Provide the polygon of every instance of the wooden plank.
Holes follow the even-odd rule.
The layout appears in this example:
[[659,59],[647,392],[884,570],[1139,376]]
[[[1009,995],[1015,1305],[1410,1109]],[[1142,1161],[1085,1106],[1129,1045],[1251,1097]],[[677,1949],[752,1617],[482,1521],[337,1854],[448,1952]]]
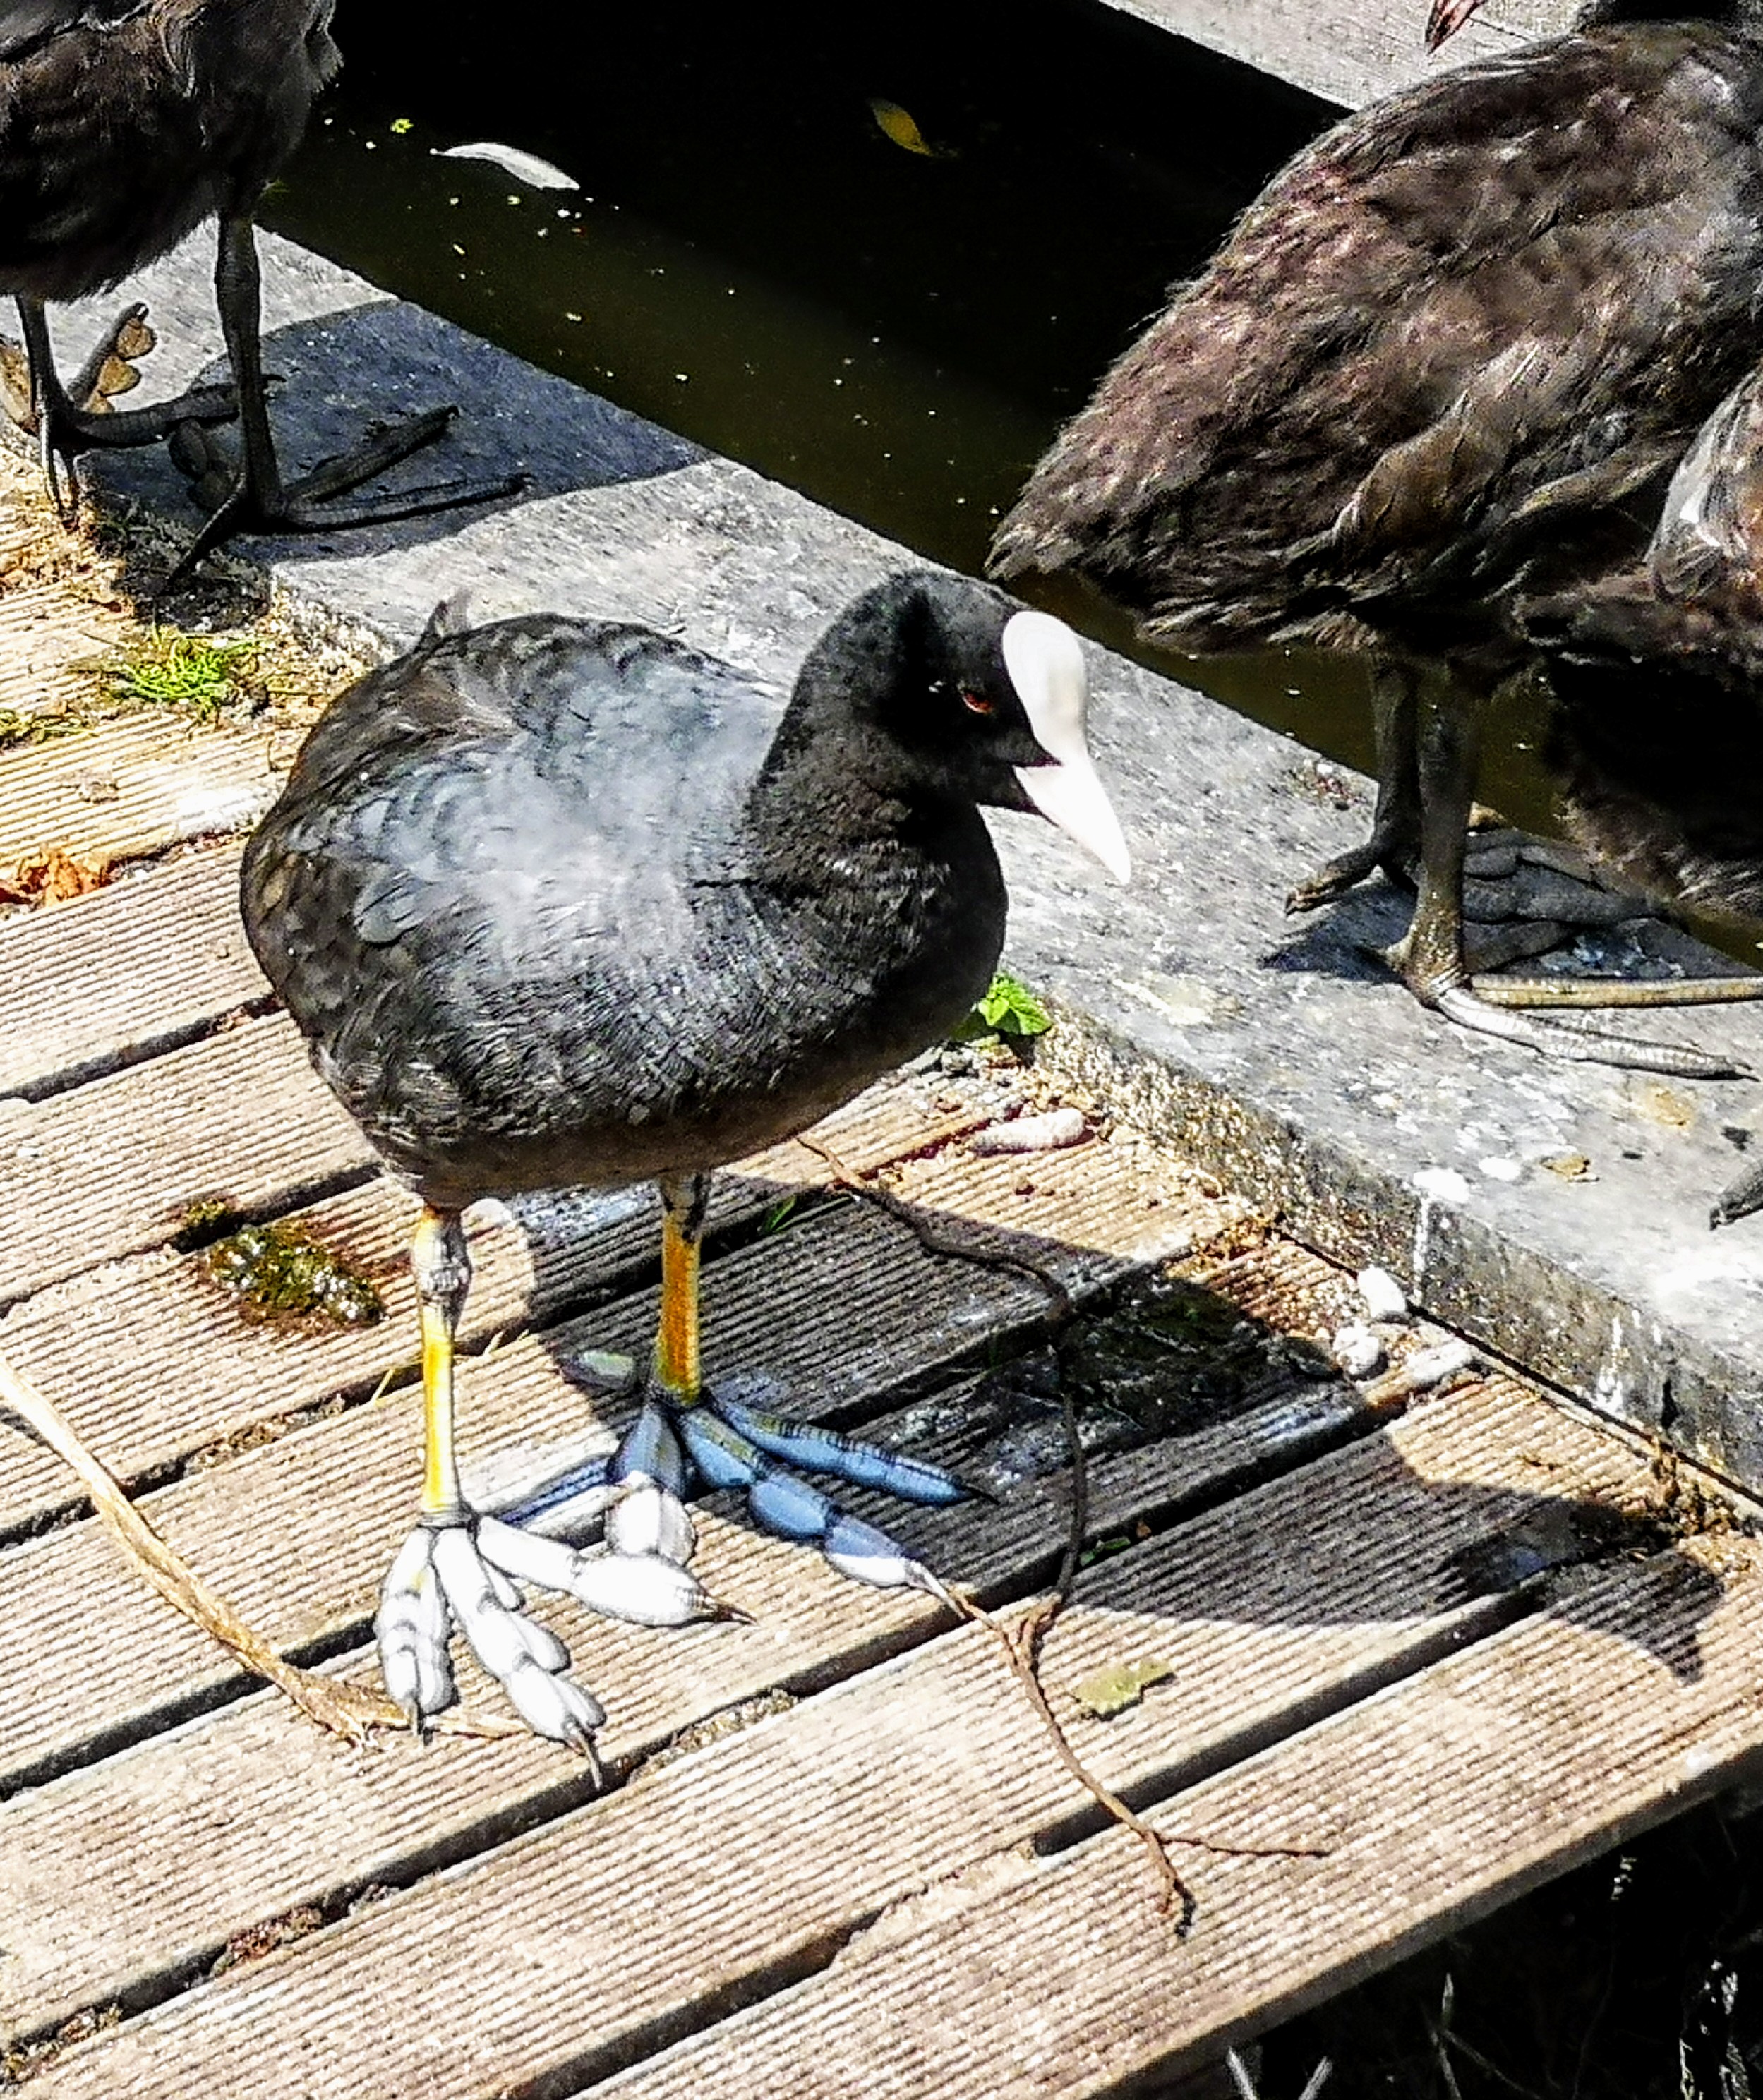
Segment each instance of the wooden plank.
[[[93,684],[91,664],[117,647],[130,625],[118,602],[100,603],[88,589],[51,579],[0,587],[0,711],[29,717],[50,714],[91,695]],[[7,552],[21,554],[35,536],[20,533],[9,548],[0,545],[0,578],[6,575]]]
[[1328,100],[1351,106],[1407,82],[1470,60],[1509,52],[1531,37],[1560,32],[1571,24],[1575,0],[1497,0],[1430,60],[1421,44],[1426,10],[1422,0],[1111,0],[1124,11],[1281,77]]
[[[269,1325],[242,1317],[236,1300],[208,1280],[201,1260],[164,1246],[82,1273],[17,1304],[0,1327],[0,1350],[62,1408],[120,1476],[136,1481],[216,1446],[243,1444],[269,1425],[348,1393],[358,1396],[413,1370],[417,1312],[405,1260],[414,1199],[382,1176],[360,1188],[294,1213],[298,1221],[376,1284],[387,1308],[383,1321],[365,1330],[303,1324]],[[468,1349],[633,1282],[658,1258],[655,1198],[647,1187],[608,1195],[566,1191],[519,1207],[518,1216],[480,1206],[467,1219],[475,1272],[461,1337]],[[905,1076],[873,1088],[819,1127],[857,1171],[946,1142],[986,1119],[980,1094]],[[23,1428],[0,1419],[0,1538],[41,1527],[80,1499],[67,1471]],[[724,1172],[714,1184],[709,1224],[713,1234],[752,1220],[786,1195],[823,1188],[831,1170],[808,1149],[790,1143]]]
[[[391,1743],[381,1755],[350,1758],[263,1694],[16,1798],[0,1809],[0,2029],[56,2026],[91,2005],[157,1996],[260,1921],[366,1884],[404,1882],[572,1807],[589,1793],[581,1771],[536,1740],[479,1745],[468,1756]],[[634,1630],[590,1626],[583,1661],[611,1714],[601,1753],[615,1765],[641,1759],[702,1716],[780,1688],[811,1688],[868,1666],[941,1623],[926,1599],[886,1596],[836,1577],[815,1555],[796,1555],[713,1515],[703,1521],[700,1568],[718,1593],[740,1596],[763,1629],[764,1639],[696,1635],[658,1647]],[[1297,1427],[1288,1402],[1269,1403],[1240,1420],[1098,1464],[1091,1483],[1097,1531],[1215,1498],[1254,1476],[1272,1458],[1290,1467],[1370,1418],[1357,1396],[1338,1388]],[[999,1506],[975,1505],[955,1522],[887,1519],[983,1592],[1015,1587],[1047,1572],[1067,1527],[1067,1478],[1026,1481]],[[375,1682],[372,1655],[356,1650],[339,1665],[347,1676]],[[135,1876],[153,1886],[151,1902],[139,1899]],[[175,1833],[201,1832],[199,1853]]]
[[[919,1886],[1056,1828],[1072,1813],[1073,1792],[986,1635],[967,1627],[585,1808],[188,1995],[69,2057],[44,2074],[46,2093],[189,2094],[252,2087],[328,2097],[572,2091],[753,1994],[824,1965],[854,1931]],[[1163,1791],[1424,1661],[1505,1612],[1500,1599],[1466,1599],[1455,1573],[1463,1550],[1534,1509],[1539,1476],[1559,1493],[1620,1493],[1634,1461],[1602,1435],[1527,1396],[1475,1394],[1432,1405],[1381,1436],[1088,1572],[1047,1658],[1056,1687],[1150,1647],[1173,1663],[1177,1688],[1109,1725],[1077,1718],[1073,1741],[1111,1785]]]
[[[705,1293],[706,1362],[767,1372],[782,1382],[792,1407],[811,1417],[837,1413],[948,1367],[1045,1313],[1045,1293],[1020,1274],[926,1255],[906,1225],[846,1203],[713,1264]],[[416,1506],[421,1396],[408,1388],[371,1406],[323,1420],[145,1498],[144,1506],[180,1549],[268,1639],[294,1649],[361,1634],[386,1565]],[[0,1555],[0,1590],[11,1602],[0,1635],[0,1788],[12,1788],[211,1703],[242,1682],[236,1665],[150,1593],[92,1520],[24,1541]],[[578,1437],[602,1416],[557,1366],[582,1347],[647,1352],[654,1335],[655,1298],[647,1291],[478,1359],[468,1369],[462,1429],[466,1453]],[[1097,1145],[1066,1190],[1048,1181],[1030,1202],[1005,1190],[1049,1265],[1076,1290],[1192,1244],[1195,1233],[1229,1211],[1133,1202],[1138,1167],[1107,1168],[1115,1148]],[[1013,1161],[976,1161],[971,1207],[982,1213]],[[70,1651],[87,1657],[77,1672],[66,1667]],[[83,1630],[105,1629],[96,1653]]]
[[259,1019],[38,1104],[10,1098],[0,1118],[0,1306],[67,1277],[170,1239],[192,1200],[222,1194],[245,1211],[289,1206],[368,1174],[373,1158],[360,1132],[313,1073],[291,1021],[280,1016]]
[[1157,1826],[1240,1846],[1321,1845],[1321,1860],[1224,1857],[1184,1849],[1181,1861],[1199,1902],[1194,1934],[1181,1942],[1150,1912],[1142,1852],[1116,1832],[1047,1861],[1018,1860],[1004,1890],[952,1881],[935,1903],[852,1943],[827,1974],[735,2018],[656,2062],[594,2088],[608,2100],[718,2100],[785,2090],[805,2100],[1024,2100],[1105,2093],[1153,2067],[1168,2077],[1296,2013],[1719,1789],[1763,1746],[1756,1662],[1763,1624],[1763,1548],[1732,1539],[1702,1541],[1646,1563],[1604,1568],[1565,1586],[1544,1612],[1200,1787],[1154,1813]]
[[268,993],[245,939],[236,908],[239,851],[223,848],[153,868],[52,908],[0,917],[0,986],[5,986],[6,1028],[0,1038],[0,1095],[55,1092],[193,1039],[215,1020]]
[[220,729],[192,730],[157,714],[129,717],[64,739],[0,751],[0,869],[9,869],[33,853],[58,847],[82,861],[103,862],[157,854],[184,840],[240,832],[257,821],[279,792],[282,779],[268,764],[268,739],[263,734]]

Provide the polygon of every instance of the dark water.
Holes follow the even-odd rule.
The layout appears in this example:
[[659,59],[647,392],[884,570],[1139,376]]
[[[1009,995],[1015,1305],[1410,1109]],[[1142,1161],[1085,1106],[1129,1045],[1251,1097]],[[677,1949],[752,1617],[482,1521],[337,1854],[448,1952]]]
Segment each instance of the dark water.
[[[473,0],[446,9],[447,35],[414,35],[409,11],[355,3],[338,22],[348,63],[341,89],[266,216],[275,227],[542,365],[788,483],[934,558],[977,571],[995,521],[1053,434],[1179,277],[1199,266],[1271,171],[1337,114],[1329,106],[1110,11],[1074,0],[895,0],[879,11],[778,2],[722,10],[675,4],[616,10],[530,0],[508,35],[509,11]],[[1371,732],[1363,681],[1354,669],[1310,655],[1203,664],[1164,659],[1173,673],[1333,757],[1368,766]],[[1491,739],[1485,794],[1522,821],[1546,823],[1549,792],[1527,754],[1532,726],[1522,715]],[[580,194],[531,188],[492,165],[437,158],[433,149],[488,138],[532,151],[577,177]],[[1102,640],[1132,648],[1129,627],[1102,608],[1062,607]],[[906,112],[930,153],[906,150],[884,130],[877,103]]]

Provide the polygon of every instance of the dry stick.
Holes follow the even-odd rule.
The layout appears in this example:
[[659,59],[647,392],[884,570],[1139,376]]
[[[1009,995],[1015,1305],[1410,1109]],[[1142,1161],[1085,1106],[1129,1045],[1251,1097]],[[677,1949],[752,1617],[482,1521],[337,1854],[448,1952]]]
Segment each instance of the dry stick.
[[[86,1446],[60,1413],[0,1356],[0,1403],[16,1414],[76,1474],[90,1495],[98,1515],[163,1597],[253,1672],[273,1684],[320,1727],[359,1744],[375,1728],[409,1729],[409,1717],[391,1701],[366,1688],[289,1664],[198,1577],[136,1507],[105,1464]],[[463,1712],[436,1717],[429,1725],[443,1732],[482,1738],[515,1737],[528,1733],[523,1725],[497,1717]]]
[[[1178,1935],[1185,1936],[1194,1916],[1195,1898],[1173,1865],[1168,1847],[1178,1844],[1228,1856],[1323,1857],[1317,1848],[1236,1846],[1184,1833],[1162,1833],[1109,1789],[1081,1761],[1049,1702],[1037,1670],[1041,1645],[1070,1596],[1080,1568],[1088,1527],[1088,1474],[1074,1403],[1062,1379],[1061,1403],[1071,1481],[1071,1503],[1066,1542],[1054,1588],[1010,1628],[976,1604],[945,1592],[959,1612],[993,1635],[1050,1737],[1061,1762],[1109,1816],[1140,1839],[1150,1858],[1158,1886],[1157,1907],[1162,1915],[1176,1915]],[[928,1251],[1026,1275],[1047,1293],[1054,1328],[1067,1324],[1076,1310],[1062,1282],[1028,1258],[938,1234],[902,1199],[857,1174],[834,1150],[818,1140],[799,1134],[797,1140],[831,1167],[837,1186],[876,1204],[908,1227]]]

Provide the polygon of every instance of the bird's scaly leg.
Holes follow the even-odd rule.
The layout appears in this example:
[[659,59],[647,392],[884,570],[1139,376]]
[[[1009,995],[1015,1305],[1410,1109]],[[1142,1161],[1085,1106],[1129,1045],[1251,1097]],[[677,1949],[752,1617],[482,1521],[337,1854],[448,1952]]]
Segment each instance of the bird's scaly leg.
[[[702,1388],[698,1318],[700,1246],[709,1189],[708,1175],[660,1182],[664,1214],[661,1298],[656,1348],[654,1381],[661,1410],[670,1417],[694,1467],[710,1487],[745,1489],[750,1512],[762,1529],[796,1542],[819,1544],[825,1558],[842,1573],[882,1586],[912,1586],[948,1601],[939,1579],[884,1532],[850,1514],[789,1467],[797,1466],[925,1504],[939,1505],[961,1499],[970,1491],[953,1476],[939,1468],[821,1427],[718,1396]],[[632,1439],[628,1437],[614,1463],[615,1476],[628,1466]],[[656,1410],[651,1406],[631,1435],[634,1438]],[[608,1520],[611,1537],[617,1513]]]
[[1378,788],[1372,833],[1364,845],[1335,858],[1289,892],[1284,907],[1288,914],[1306,912],[1334,901],[1379,869],[1399,885],[1412,885],[1420,848],[1421,815],[1417,742],[1418,675],[1411,665],[1381,660],[1372,667],[1372,690]]
[[268,414],[261,338],[261,275],[250,215],[230,214],[221,218],[216,276],[217,301],[237,396],[241,451],[235,463],[195,424],[179,432],[172,447],[174,457],[211,513],[164,587],[180,582],[211,549],[237,534],[326,532],[401,520],[519,494],[526,484],[523,475],[426,486],[395,496],[345,506],[335,501],[440,439],[457,412],[446,406],[374,430],[356,449],[326,461],[291,483],[282,479]]
[[1416,746],[1421,804],[1421,879],[1409,930],[1383,957],[1418,999],[1460,1025],[1557,1057],[1700,1079],[1751,1076],[1748,1068],[1734,1060],[1676,1045],[1628,1038],[1573,1020],[1541,1021],[1487,997],[1472,983],[1465,955],[1465,873],[1485,694],[1460,682],[1448,686],[1428,680],[1421,687]]

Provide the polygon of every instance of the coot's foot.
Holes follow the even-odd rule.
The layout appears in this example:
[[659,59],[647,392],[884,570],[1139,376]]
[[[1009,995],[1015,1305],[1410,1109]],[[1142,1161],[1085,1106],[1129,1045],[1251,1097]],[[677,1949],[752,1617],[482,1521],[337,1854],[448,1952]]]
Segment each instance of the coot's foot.
[[518,495],[528,485],[524,475],[428,484],[399,495],[349,505],[337,501],[444,437],[457,417],[457,409],[445,406],[373,428],[359,445],[292,482],[284,483],[272,457],[260,461],[248,443],[242,461],[199,421],[188,421],[172,433],[170,455],[210,515],[165,586],[179,584],[212,549],[239,535],[330,532],[403,520]]
[[231,386],[203,386],[144,409],[116,412],[109,404],[140,383],[139,363],[157,347],[157,338],[139,302],[125,309],[96,343],[71,384],[64,385],[56,372],[42,311],[21,301],[26,350],[0,341],[0,407],[17,428],[34,439],[51,495],[63,520],[70,524],[77,514],[80,490],[76,461],[90,450],[130,448],[162,442],[178,427],[230,421],[237,412],[236,396]]
[[1712,1208],[1709,1220],[1711,1229],[1739,1220],[1763,1207],[1763,1161],[1748,1167],[1722,1191]]
[[448,1651],[451,1634],[457,1630],[532,1730],[594,1758],[593,1732],[605,1718],[599,1701],[568,1677],[568,1652],[555,1633],[523,1613],[521,1585],[569,1595],[600,1614],[656,1627],[729,1615],[708,1596],[681,1561],[633,1544],[582,1551],[558,1539],[491,1517],[462,1515],[453,1521],[426,1517],[409,1535],[386,1577],[375,1628],[386,1690],[417,1727],[452,1704],[457,1696]]
[[[1754,1070],[1734,1058],[1672,1043],[1626,1037],[1588,1021],[1578,1013],[1562,1013],[1546,1021],[1520,1009],[1531,1006],[1685,1004],[1681,982],[1625,984],[1574,979],[1575,992],[1562,997],[1553,980],[1465,980],[1460,972],[1429,971],[1412,933],[1388,949],[1374,951],[1421,1002],[1462,1027],[1522,1045],[1546,1056],[1695,1079],[1754,1079]],[[1716,986],[1751,985],[1749,979],[1712,981]],[[1756,993],[1763,993],[1763,975],[1756,979]],[[1732,997],[1733,993],[1715,990],[1715,997]]]
[[884,1492],[918,1505],[942,1507],[977,1492],[940,1467],[706,1390],[689,1402],[665,1392],[653,1394],[614,1463],[615,1477],[635,1438],[654,1439],[656,1427],[671,1426],[696,1471],[709,1487],[745,1489],[750,1513],[762,1529],[796,1542],[817,1544],[830,1564],[848,1577],[884,1587],[917,1587],[954,1608],[940,1579],[885,1532],[848,1512],[791,1467]]

